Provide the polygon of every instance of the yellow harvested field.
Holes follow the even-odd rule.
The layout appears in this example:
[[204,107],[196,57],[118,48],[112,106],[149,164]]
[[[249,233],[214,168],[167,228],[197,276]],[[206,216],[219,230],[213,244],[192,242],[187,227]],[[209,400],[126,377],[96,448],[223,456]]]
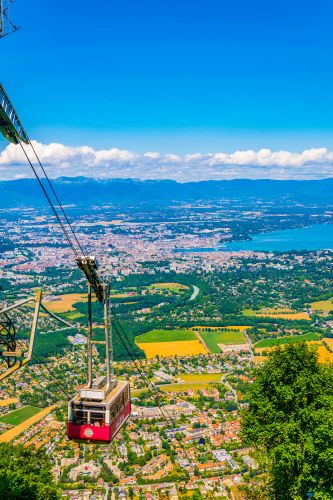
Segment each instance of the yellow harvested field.
[[[324,340],[329,347],[333,349],[333,339],[327,338],[317,341],[309,341],[305,343],[308,345],[313,346],[317,349],[318,355],[318,359],[319,363],[333,363],[333,354],[326,347],[323,342]],[[271,347],[259,348],[255,348],[255,351],[258,355],[253,358],[254,363],[257,364],[261,362],[265,362],[268,358],[269,352],[277,347],[273,346]],[[264,352],[268,354],[265,357],[263,354]]]
[[261,356],[254,356],[253,360],[255,364],[257,364],[265,362],[268,358],[267,356],[263,356],[259,355]]
[[259,310],[255,310],[247,309],[242,312],[246,316],[250,316],[261,317],[282,319],[295,320],[309,320],[311,319],[310,315],[306,312],[296,312],[289,308],[263,308]]
[[175,291],[184,291],[189,289],[189,286],[174,282],[168,282],[166,283],[156,283],[152,284],[147,288],[164,290]]
[[[75,308],[73,308],[73,304],[80,302],[87,302],[87,294],[81,294],[75,293],[73,294],[69,294],[59,295],[58,298],[60,300],[50,301],[44,300],[45,305],[51,312],[58,313],[64,313],[70,311],[75,311]],[[95,296],[92,300],[96,300]]]
[[329,298],[331,299],[320,301],[318,301],[311,303],[311,308],[319,313],[327,313],[333,311],[333,298]]
[[157,355],[161,357],[166,357],[178,355],[179,356],[188,356],[193,355],[206,354],[207,350],[199,340],[190,340],[188,341],[162,342],[142,343],[137,343],[138,347],[144,351],[146,356],[148,359],[155,358]]
[[[254,348],[255,352],[259,354],[261,357],[263,352],[269,353],[272,350],[276,348],[278,346],[262,347],[255,347],[254,345]],[[309,341],[305,343],[308,345],[319,347],[323,345],[321,340],[317,341]],[[289,345],[287,344],[282,344],[279,346],[283,348],[283,347]]]
[[58,405],[58,403],[44,409],[40,412],[27,419],[27,420],[7,431],[0,435],[0,442],[10,442],[22,433],[31,426],[37,422],[42,419],[55,409]]
[[258,317],[265,317],[282,319],[295,320],[309,320],[311,319],[308,313],[304,312],[299,312],[297,313],[260,313],[255,315]]
[[273,347],[266,347],[264,348],[256,348],[254,349],[256,353],[259,353],[257,354],[262,355],[263,352],[268,352],[275,348]]
[[231,330],[235,330],[244,331],[250,328],[250,326],[238,325],[231,325],[233,326],[223,327],[226,329]]
[[318,353],[318,359],[320,363],[333,363],[333,353],[332,353],[326,349],[327,348],[323,345],[321,346],[319,346],[317,351]]
[[4,407],[9,405],[13,403],[17,403],[19,401],[18,398],[12,397],[13,398],[9,398],[2,400],[0,400],[0,407]]
[[297,312],[299,313],[289,314],[282,314],[279,316],[281,319],[298,320],[309,320],[311,319],[309,314],[305,312]]
[[322,340],[333,350],[333,338],[323,338]]

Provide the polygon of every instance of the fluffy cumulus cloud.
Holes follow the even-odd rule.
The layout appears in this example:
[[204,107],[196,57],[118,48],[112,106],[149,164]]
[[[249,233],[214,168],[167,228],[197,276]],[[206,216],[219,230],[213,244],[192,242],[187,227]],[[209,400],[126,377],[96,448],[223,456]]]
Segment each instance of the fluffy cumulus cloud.
[[[299,179],[315,179],[329,177],[333,177],[333,153],[324,148],[309,149],[298,153],[286,151],[273,151],[269,149],[236,151],[230,154],[221,152],[203,154],[199,153],[179,155],[171,153],[167,154],[151,151],[141,154],[113,147],[109,149],[97,150],[88,146],[72,147],[57,143],[45,144],[33,142],[34,147],[41,161],[51,177],[68,176],[84,176],[100,178],[173,179],[181,182],[192,181],[242,178]],[[20,147],[10,144],[0,153],[0,179],[13,179],[31,176],[31,170]],[[27,146],[25,148],[30,158],[34,158],[31,148]]]

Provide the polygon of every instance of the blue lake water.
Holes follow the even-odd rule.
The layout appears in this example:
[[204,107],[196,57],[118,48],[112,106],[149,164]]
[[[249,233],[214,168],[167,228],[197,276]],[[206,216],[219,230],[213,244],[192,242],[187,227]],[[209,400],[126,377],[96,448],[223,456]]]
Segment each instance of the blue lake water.
[[225,251],[287,251],[316,250],[333,249],[333,224],[319,224],[302,228],[287,230],[275,231],[253,235],[252,240],[231,242],[215,248],[206,248],[182,250],[186,252]]

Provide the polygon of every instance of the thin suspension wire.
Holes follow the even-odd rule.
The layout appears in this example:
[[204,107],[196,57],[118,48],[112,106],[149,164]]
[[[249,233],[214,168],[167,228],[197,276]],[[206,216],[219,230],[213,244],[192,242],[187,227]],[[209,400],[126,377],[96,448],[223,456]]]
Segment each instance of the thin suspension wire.
[[[151,395],[157,398],[158,405],[162,415],[166,421],[170,423],[170,421],[174,427],[174,421],[165,408],[163,410],[159,403],[159,394],[155,387],[150,380],[141,369],[141,363],[138,359],[132,346],[131,347],[134,353],[134,357],[126,344],[116,325],[113,326],[118,336],[130,357],[132,361],[136,367]],[[117,320],[119,325],[121,329],[129,343],[131,345],[128,338],[117,318]]]
[[119,333],[117,329],[118,328],[115,328],[116,332],[120,339],[127,352],[131,358],[141,376],[142,376],[144,382],[151,396],[157,398],[157,403],[160,411],[163,417],[166,421],[166,422],[174,424],[173,420],[171,418],[167,413],[165,409],[163,410],[159,403],[158,396],[158,394],[155,389],[149,382],[145,382],[145,379],[147,379],[144,374],[138,366],[135,359],[132,355],[122,337]]
[[66,221],[76,242],[78,246],[81,251],[82,255],[86,255],[79,241],[75,232],[74,231],[72,226],[64,209],[50,179],[49,178],[45,169],[39,158],[39,157],[29,137],[25,130],[25,133],[27,136],[29,144],[31,147],[42,170],[50,188]]
[[[40,358],[37,354],[33,354],[31,358],[38,362],[39,365],[41,369],[47,370],[53,377],[64,390],[64,392],[67,398],[69,393],[65,392],[67,389],[64,383],[54,374],[53,370],[46,365],[41,357]],[[17,335],[16,336],[16,337],[21,348],[25,346],[24,341],[27,340]]]
[[49,204],[57,220],[60,225],[67,240],[70,246],[71,247],[76,258],[80,257],[79,256],[75,247],[73,244],[65,227],[48,194],[44,186],[41,181],[35,168],[32,163],[23,146],[21,141],[19,141],[19,143],[26,158],[33,171],[34,174],[39,183],[40,187],[41,187],[43,192],[46,197]]
[[[112,307],[111,312],[132,350],[133,354],[129,350],[122,336],[119,332],[117,326],[115,329],[127,352],[141,375],[146,382],[146,385],[152,395],[155,393],[155,397],[157,397],[160,410],[165,419],[174,423],[171,417],[168,415],[166,410],[163,411],[159,403],[159,394],[155,387],[141,369],[142,365],[129,339]],[[76,258],[78,258],[78,253],[59,215],[52,202],[52,201],[40,179],[35,168],[32,163],[23,146],[21,141],[19,141],[22,150],[37,179],[48,202],[56,218],[62,229],[65,236],[73,251]],[[83,255],[85,254],[68,218],[66,213],[46,172],[30,139],[27,134],[29,145],[30,145],[43,172],[50,188],[66,221],[77,244]],[[46,369],[54,378],[57,378],[49,368],[39,360],[44,369]],[[33,357],[38,360],[38,358],[35,354]],[[65,393],[67,398],[69,394]],[[57,379],[59,384],[61,382]]]
[[[141,370],[145,370],[144,369],[140,360],[134,348],[133,347],[131,340],[128,336],[121,323],[116,313],[112,307],[111,308],[111,313],[114,318],[116,321],[120,329],[121,329],[122,335],[121,336],[116,326],[116,332],[123,342],[122,334],[124,337],[125,337],[131,349],[133,354],[131,355],[130,353],[131,359],[135,358],[135,366],[137,366],[137,362],[139,364],[140,368],[138,368],[139,372],[144,379],[148,381],[146,384],[147,388],[149,386],[154,390],[155,394],[156,397],[159,398],[159,392],[156,388],[151,382],[149,377],[145,375],[145,373]],[[169,419],[173,422],[173,418],[169,415]],[[166,409],[165,411],[167,413],[168,413]],[[126,347],[127,353],[128,351]],[[114,323],[113,324],[115,327]]]
[[[38,362],[40,369],[44,369],[44,373],[48,372],[55,380],[59,385],[59,387],[61,391],[65,396],[68,401],[70,399],[69,395],[67,391],[67,388],[61,380],[54,374],[53,370],[48,367],[38,355],[34,354],[33,354],[31,358],[32,359]],[[20,347],[25,347],[24,341],[26,340],[21,337],[17,335],[16,335],[15,339],[16,338]]]

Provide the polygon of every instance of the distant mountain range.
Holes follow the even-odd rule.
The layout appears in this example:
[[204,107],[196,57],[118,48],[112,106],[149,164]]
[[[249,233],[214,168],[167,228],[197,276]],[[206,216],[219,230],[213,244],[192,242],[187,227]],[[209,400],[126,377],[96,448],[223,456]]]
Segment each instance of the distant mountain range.
[[[301,181],[251,180],[206,181],[200,182],[179,183],[171,180],[161,180],[143,181],[128,179],[121,179],[99,180],[84,177],[68,178],[63,177],[52,181],[59,196],[64,204],[72,204],[79,205],[114,204],[136,205],[144,203],[158,203],[162,205],[174,202],[208,201],[221,199],[242,200],[253,198],[276,201],[286,197],[300,203],[310,204],[329,205],[333,204],[333,179]],[[35,179],[22,179],[11,181],[0,181],[0,208],[46,206],[46,201],[40,187]]]

